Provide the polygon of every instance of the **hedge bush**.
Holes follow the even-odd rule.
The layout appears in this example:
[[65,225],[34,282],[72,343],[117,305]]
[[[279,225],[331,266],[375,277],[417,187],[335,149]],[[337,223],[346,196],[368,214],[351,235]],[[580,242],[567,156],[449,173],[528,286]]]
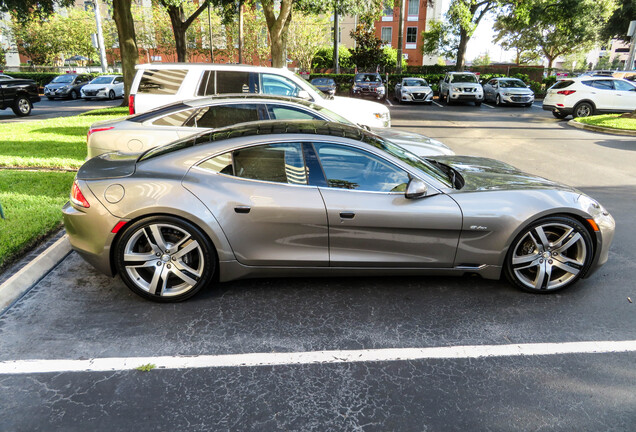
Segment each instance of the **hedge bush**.
[[[43,87],[50,82],[56,77],[63,74],[59,73],[47,72],[4,72],[5,75],[11,76],[15,78],[24,79],[31,79],[35,81],[39,87]],[[86,73],[83,75],[87,75],[91,76],[91,79],[103,74],[101,73]]]

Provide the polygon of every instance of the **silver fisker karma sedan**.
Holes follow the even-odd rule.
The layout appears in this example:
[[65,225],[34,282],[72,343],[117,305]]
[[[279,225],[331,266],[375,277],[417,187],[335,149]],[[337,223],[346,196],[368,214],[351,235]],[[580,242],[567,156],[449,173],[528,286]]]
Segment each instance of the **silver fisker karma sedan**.
[[[239,94],[215,96],[174,103],[146,112],[121,119],[99,122],[92,125],[87,136],[87,159],[109,152],[140,153],[153,147],[198,134],[208,129],[216,129],[242,123],[263,120],[326,120],[354,126],[353,122],[330,110],[314,103],[294,98],[265,95]],[[455,153],[441,142],[417,133],[402,131],[390,128],[372,128],[373,132],[382,137],[409,150],[419,156],[450,155]]]
[[63,208],[65,226],[74,250],[104,274],[118,275],[132,291],[150,300],[165,302],[185,300],[210,284],[250,277],[282,276],[476,274],[488,279],[498,279],[503,274],[522,290],[539,293],[556,292],[593,273],[607,261],[615,226],[612,216],[595,200],[573,188],[519,171],[505,162],[466,156],[441,156],[423,159],[364,129],[325,121],[272,121],[250,123],[201,134],[148,150],[139,156],[108,152],[83,164],[73,185],[70,200]]

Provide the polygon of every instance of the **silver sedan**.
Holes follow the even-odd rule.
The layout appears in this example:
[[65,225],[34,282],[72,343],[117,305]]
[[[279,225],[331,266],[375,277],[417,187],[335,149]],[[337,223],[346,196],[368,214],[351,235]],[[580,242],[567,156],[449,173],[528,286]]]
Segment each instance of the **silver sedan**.
[[[95,123],[90,128],[87,137],[87,159],[112,151],[118,151],[126,153],[140,153],[156,146],[165,144],[178,139],[192,136],[208,129],[216,129],[241,123],[262,120],[323,120],[353,125],[351,121],[328,109],[310,102],[285,97],[250,95],[222,95],[175,103],[158,108],[154,110],[120,119]],[[408,149],[419,156],[452,155],[453,151],[441,142],[414,132],[405,132],[389,128],[372,128],[373,132],[395,143]]]
[[433,91],[425,79],[421,78],[412,77],[410,78],[403,78],[395,87],[395,97],[398,102],[423,102],[431,105],[433,98]]
[[147,151],[141,157],[112,153],[91,159],[82,166],[72,187],[71,200],[63,209],[65,226],[73,248],[97,269],[109,275],[119,274],[126,286],[144,298],[162,302],[185,300],[210,284],[244,278],[269,276],[436,275],[476,274],[488,279],[498,279],[504,273],[511,283],[524,290],[537,293],[556,292],[593,273],[606,262],[615,227],[613,218],[597,201],[575,189],[524,173],[504,163],[489,159],[461,156],[440,156],[424,160],[378,136],[360,128],[322,121],[255,122],[202,134]]
[[527,107],[531,106],[534,101],[534,93],[523,81],[513,78],[493,78],[483,85],[484,95],[486,101],[492,101],[497,105],[502,105],[506,104],[515,105],[523,105]]

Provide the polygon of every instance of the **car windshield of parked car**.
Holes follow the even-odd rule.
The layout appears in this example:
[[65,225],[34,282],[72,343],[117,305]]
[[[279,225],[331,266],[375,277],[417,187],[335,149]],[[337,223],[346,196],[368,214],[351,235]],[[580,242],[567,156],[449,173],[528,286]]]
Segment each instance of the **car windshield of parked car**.
[[98,77],[94,79],[89,83],[91,84],[109,84],[112,82],[114,78],[112,77],[105,77],[101,76],[103,77]]
[[381,82],[381,79],[378,75],[374,74],[357,74],[355,77],[354,81],[357,82],[366,82],[377,83]]
[[404,86],[407,87],[411,87],[428,86],[427,82],[423,79],[408,79],[404,81]]
[[472,74],[453,74],[455,75],[451,75],[451,80],[449,80],[453,83],[476,83],[478,82],[476,76]]
[[501,88],[527,88],[525,84],[520,80],[501,80],[499,83]]
[[304,82],[304,83],[321,97],[321,98],[326,99],[332,99],[332,97],[328,96],[309,81],[304,79],[300,75],[296,74],[293,74],[301,81],[299,82]]
[[70,83],[73,81],[74,77],[75,76],[65,75],[61,75],[56,77],[50,82],[55,83]]
[[316,85],[321,85],[325,86],[329,85],[333,85],[334,83],[333,79],[323,78],[316,78],[311,81],[311,84]]

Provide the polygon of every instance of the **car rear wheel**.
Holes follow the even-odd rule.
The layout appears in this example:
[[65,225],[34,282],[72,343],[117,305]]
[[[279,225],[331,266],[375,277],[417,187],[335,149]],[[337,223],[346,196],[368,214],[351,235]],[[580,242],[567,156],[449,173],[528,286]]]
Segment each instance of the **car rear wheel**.
[[552,113],[555,118],[560,119],[564,119],[569,115],[558,111],[554,110],[553,109]]
[[525,291],[536,293],[552,293],[563,289],[573,284],[586,273],[590,266],[594,253],[594,246],[589,232],[580,222],[573,218],[566,216],[544,217],[523,230],[512,243],[506,258],[505,271],[506,276],[510,282]]
[[15,101],[12,107],[13,112],[18,116],[23,117],[21,116],[26,116],[30,114],[32,110],[32,104],[29,99],[25,96],[18,96]]
[[211,281],[216,268],[216,255],[211,243],[198,227],[186,221],[171,216],[157,216],[140,220],[128,226],[117,243],[114,257],[117,270],[125,284],[135,293],[147,299],[158,302],[178,302],[193,296]]
[[581,102],[574,107],[574,117],[587,117],[594,114],[594,107],[589,103],[585,102]]

